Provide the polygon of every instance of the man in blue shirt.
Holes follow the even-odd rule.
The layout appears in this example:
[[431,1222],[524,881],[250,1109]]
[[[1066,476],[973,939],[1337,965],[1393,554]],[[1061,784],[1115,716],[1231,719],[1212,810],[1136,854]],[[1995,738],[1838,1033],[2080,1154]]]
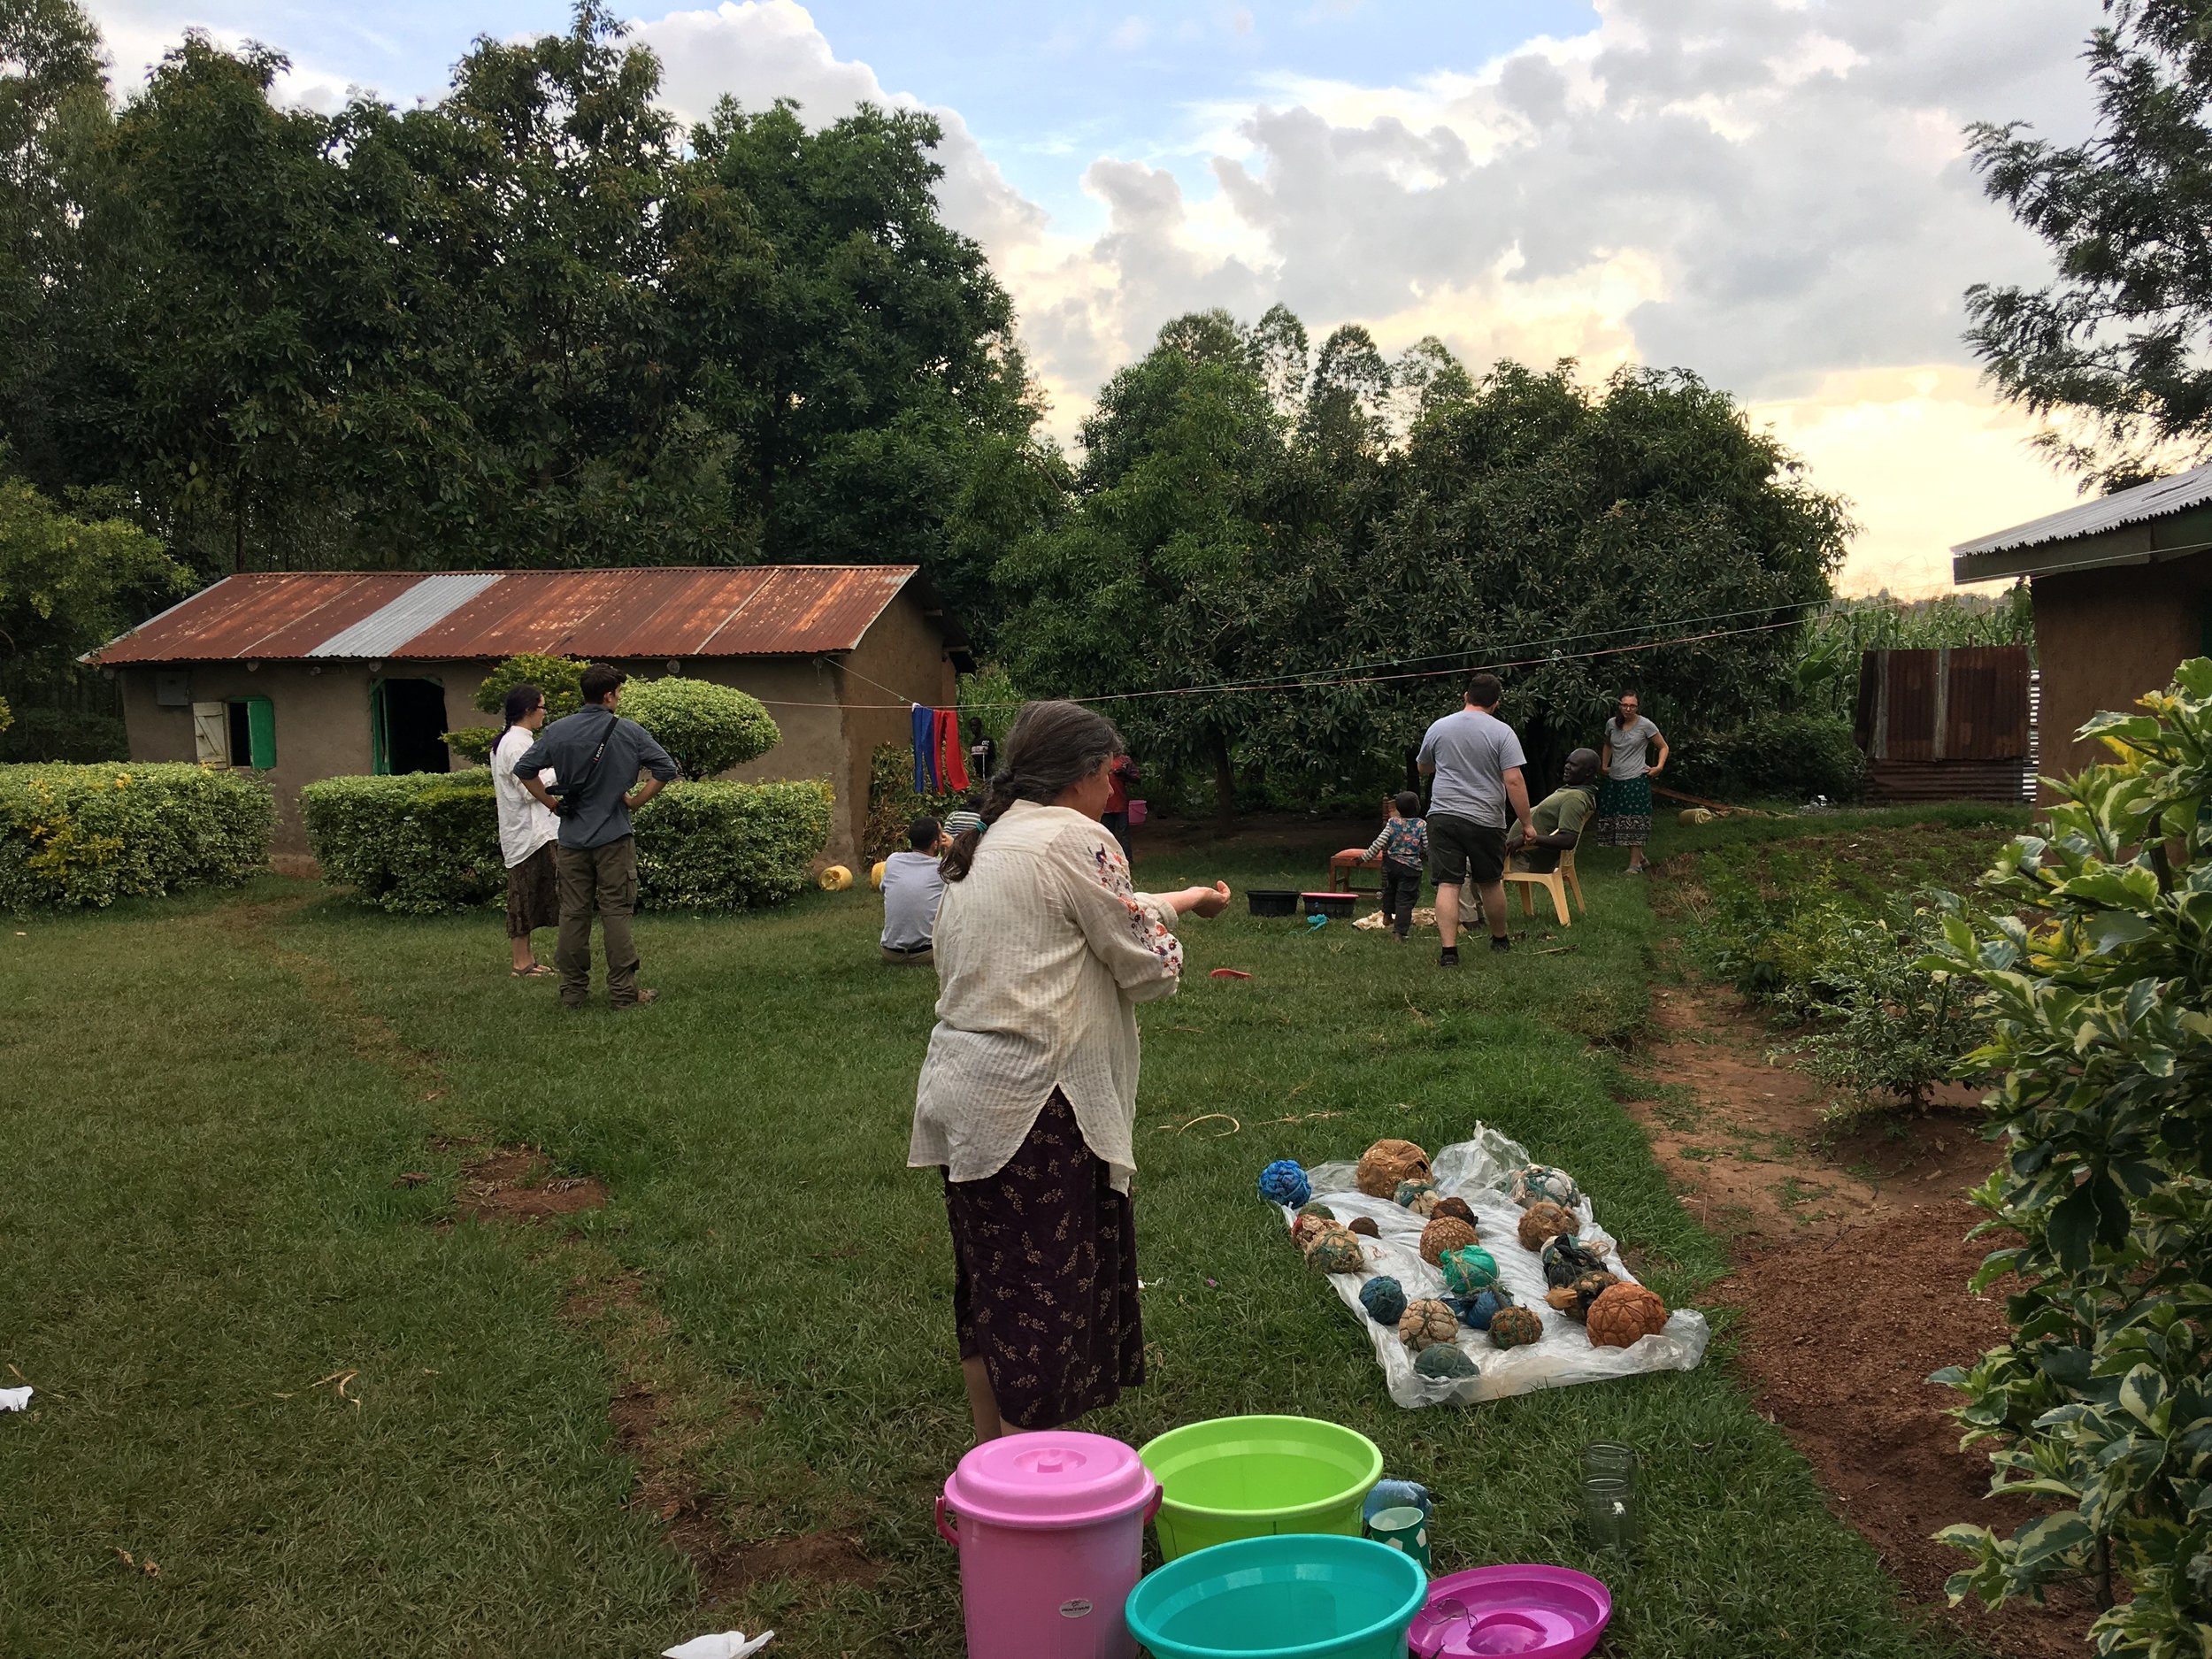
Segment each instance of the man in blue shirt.
[[[556,957],[563,1005],[578,1010],[589,999],[591,975],[591,926],[595,910],[602,922],[611,1002],[618,1009],[649,1003],[657,994],[637,986],[639,963],[630,926],[637,896],[636,859],[630,814],[678,775],[674,761],[643,727],[614,713],[626,676],[611,666],[594,664],[581,676],[582,709],[545,727],[512,768],[523,787],[559,815],[556,855],[560,918]],[[539,772],[549,766],[556,773],[557,797],[539,780]]]
[[1502,690],[1497,676],[1485,672],[1471,677],[1463,710],[1432,724],[1418,752],[1418,765],[1433,779],[1427,821],[1432,875],[1436,886],[1436,911],[1441,942],[1440,966],[1458,966],[1459,887],[1471,879],[1480,893],[1495,952],[1509,949],[1503,892],[1508,817],[1517,821],[1525,840],[1532,834],[1530,803],[1522,770],[1526,762],[1517,734],[1494,714]]

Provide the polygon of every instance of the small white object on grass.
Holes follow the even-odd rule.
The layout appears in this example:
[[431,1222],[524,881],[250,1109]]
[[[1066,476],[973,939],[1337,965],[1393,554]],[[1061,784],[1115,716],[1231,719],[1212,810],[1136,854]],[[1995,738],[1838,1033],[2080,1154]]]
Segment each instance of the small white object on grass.
[[749,1639],[741,1632],[735,1631],[701,1636],[663,1651],[663,1659],[742,1659],[759,1651],[774,1637],[774,1631],[764,1632],[760,1636]]
[[16,1387],[0,1388],[0,1411],[21,1411],[27,1409],[34,1391],[30,1386]]

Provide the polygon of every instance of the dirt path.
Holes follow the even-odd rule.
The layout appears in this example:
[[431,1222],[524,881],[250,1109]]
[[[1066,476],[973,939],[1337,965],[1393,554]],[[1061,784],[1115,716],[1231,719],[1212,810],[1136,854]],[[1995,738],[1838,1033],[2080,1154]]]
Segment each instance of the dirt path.
[[[1646,1098],[1628,1102],[1689,1209],[1727,1241],[1739,1268],[1714,1296],[1740,1313],[1739,1370],[1762,1406],[1812,1463],[1838,1512],[1867,1537],[1916,1606],[1942,1609],[1945,1578],[1968,1559],[1929,1536],[1955,1520],[2011,1529],[2034,1512],[2027,1504],[1988,1501],[1986,1459],[1957,1450],[1958,1428],[1943,1412],[1953,1395],[1924,1381],[1939,1366],[1969,1361],[2002,1336],[2002,1291],[1975,1297],[1965,1284],[1989,1246],[1964,1240],[1980,1215],[1961,1194],[1985,1177],[1993,1160],[1967,1092],[1955,1091],[1924,1116],[1900,1114],[1838,1135],[1824,1119],[1833,1092],[1770,1052],[1778,1039],[1731,992],[1694,984],[1657,989]],[[1969,1640],[2005,1659],[2078,1659],[2094,1609],[2078,1596],[2051,1609],[1943,1613]]]

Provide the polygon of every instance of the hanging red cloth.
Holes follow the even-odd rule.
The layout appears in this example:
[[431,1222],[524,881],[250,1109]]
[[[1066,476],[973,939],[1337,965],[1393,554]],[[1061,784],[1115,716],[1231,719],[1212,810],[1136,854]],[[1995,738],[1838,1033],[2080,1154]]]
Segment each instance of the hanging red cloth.
[[972,787],[959,732],[956,710],[937,710],[935,713],[935,731],[939,772],[944,793],[964,793]]

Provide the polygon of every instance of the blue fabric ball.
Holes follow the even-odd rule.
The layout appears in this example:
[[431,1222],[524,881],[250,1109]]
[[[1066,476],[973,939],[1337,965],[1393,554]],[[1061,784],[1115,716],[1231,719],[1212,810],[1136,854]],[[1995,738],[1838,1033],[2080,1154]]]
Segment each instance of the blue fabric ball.
[[1448,1297],[1445,1299],[1463,1325],[1479,1330],[1487,1330],[1495,1314],[1502,1308],[1512,1305],[1509,1298],[1493,1287],[1471,1296]]
[[1258,1183],[1259,1195],[1268,1201],[1294,1209],[1305,1205],[1311,1198],[1310,1184],[1302,1167],[1294,1160],[1284,1159],[1269,1164],[1261,1172]]
[[1376,1322],[1394,1326],[1406,1310],[1407,1300],[1403,1288],[1394,1277],[1379,1276],[1365,1282],[1359,1292],[1360,1302],[1371,1318]]

